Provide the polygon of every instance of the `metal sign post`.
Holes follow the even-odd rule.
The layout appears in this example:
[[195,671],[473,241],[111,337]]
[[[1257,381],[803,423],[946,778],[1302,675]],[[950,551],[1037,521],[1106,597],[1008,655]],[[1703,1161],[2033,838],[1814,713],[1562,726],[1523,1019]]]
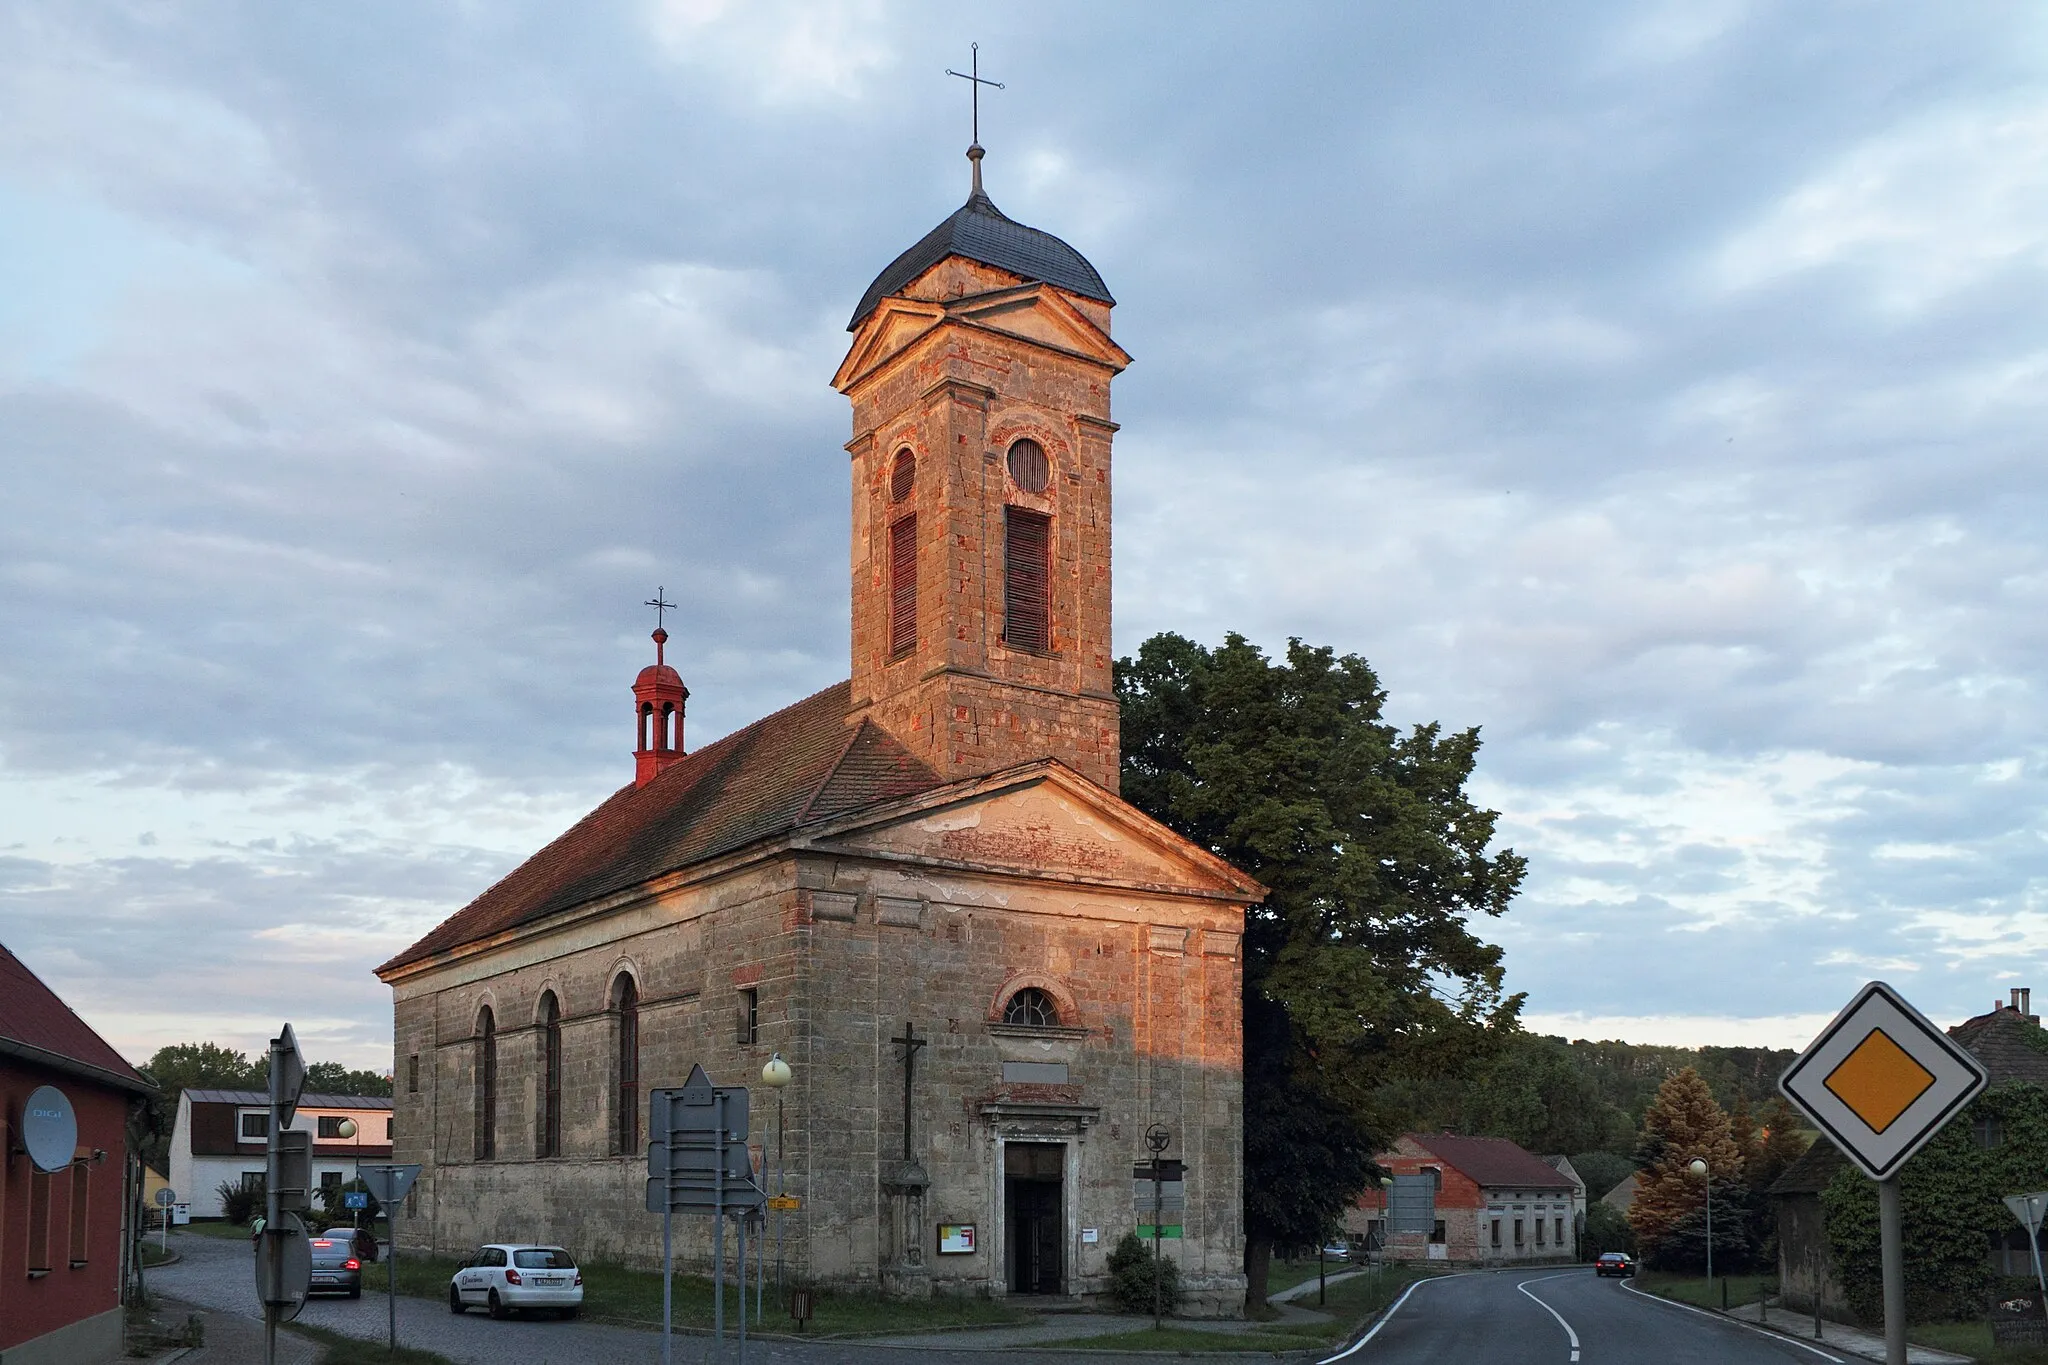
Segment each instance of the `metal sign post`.
[[167,1237],[172,1215],[172,1207],[176,1201],[176,1192],[167,1186],[158,1190],[154,1200],[162,1212],[160,1251],[167,1256]]
[[416,1164],[390,1164],[363,1166],[358,1163],[358,1174],[370,1194],[378,1200],[386,1215],[389,1238],[389,1254],[387,1260],[387,1308],[390,1350],[396,1353],[395,1310],[396,1261],[399,1255],[396,1222],[398,1211],[423,1168]]
[[[767,1196],[756,1182],[747,1144],[750,1102],[745,1087],[714,1087],[701,1066],[693,1067],[683,1087],[649,1091],[647,1210],[664,1216],[664,1365],[672,1359],[672,1216],[674,1212],[707,1213],[714,1218],[714,1336],[721,1354],[724,1335],[724,1224],[727,1216],[756,1216],[767,1204]],[[742,1227],[740,1246],[741,1360],[745,1361],[745,1231]]]
[[2043,1297],[2044,1311],[2048,1311],[2048,1275],[2044,1275],[2039,1239],[2044,1217],[2048,1217],[2048,1191],[2026,1194],[2005,1196],[2003,1202],[2027,1230],[2032,1261]]
[[1837,1148],[1878,1185],[1887,1365],[1907,1365],[1899,1177],[1900,1168],[1988,1084],[1986,1073],[1978,1061],[1883,982],[1869,982],[1792,1064],[1780,1080],[1780,1090],[1836,1143]]

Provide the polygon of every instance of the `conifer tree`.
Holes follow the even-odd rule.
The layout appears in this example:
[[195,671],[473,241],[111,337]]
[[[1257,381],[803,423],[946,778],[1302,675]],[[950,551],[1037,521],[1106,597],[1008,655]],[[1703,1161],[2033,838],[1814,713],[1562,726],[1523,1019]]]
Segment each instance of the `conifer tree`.
[[[1741,1187],[1744,1170],[1743,1152],[1732,1133],[1729,1120],[1696,1070],[1688,1066],[1666,1079],[1645,1115],[1638,1158],[1642,1165],[1636,1196],[1628,1211],[1629,1222],[1646,1257],[1656,1257],[1658,1247],[1682,1223],[1702,1214],[1706,1193],[1705,1181],[1689,1169],[1691,1160],[1705,1158],[1718,1203]],[[1734,1214],[1736,1206],[1732,1199],[1727,1208]]]

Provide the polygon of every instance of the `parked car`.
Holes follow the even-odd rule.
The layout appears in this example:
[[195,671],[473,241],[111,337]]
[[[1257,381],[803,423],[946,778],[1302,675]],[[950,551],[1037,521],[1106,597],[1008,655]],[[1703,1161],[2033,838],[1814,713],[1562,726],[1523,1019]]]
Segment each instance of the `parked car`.
[[359,1298],[361,1294],[361,1263],[344,1228],[339,1236],[315,1235],[310,1240],[311,1262],[309,1293],[342,1293],[351,1298]]
[[1626,1277],[1635,1274],[1635,1265],[1632,1258],[1626,1253],[1615,1251],[1601,1253],[1595,1262],[1596,1276],[1615,1276]]
[[488,1244],[475,1250],[452,1277],[449,1289],[449,1309],[458,1315],[471,1306],[485,1307],[492,1318],[502,1319],[524,1309],[553,1309],[561,1318],[575,1318],[583,1300],[583,1278],[570,1253],[559,1247],[531,1244]]
[[1336,1242],[1322,1247],[1321,1252],[1324,1260],[1345,1261],[1350,1258],[1351,1249],[1348,1243]]

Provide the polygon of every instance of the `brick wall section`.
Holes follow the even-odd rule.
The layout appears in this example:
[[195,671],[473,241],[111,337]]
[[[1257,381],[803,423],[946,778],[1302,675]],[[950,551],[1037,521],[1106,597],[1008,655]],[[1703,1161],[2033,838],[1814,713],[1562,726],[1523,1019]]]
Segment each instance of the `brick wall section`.
[[[1446,1223],[1443,1259],[1461,1263],[1505,1264],[1565,1261],[1573,1258],[1574,1217],[1570,1190],[1533,1190],[1483,1187],[1436,1153],[1406,1136],[1375,1160],[1393,1175],[1414,1175],[1430,1170],[1441,1171],[1442,1183],[1437,1196],[1437,1218]],[[1391,1259],[1430,1260],[1428,1235],[1408,1233],[1388,1235],[1385,1252]],[[1384,1197],[1378,1189],[1369,1189],[1357,1202],[1366,1219],[1385,1218]],[[1502,1221],[1501,1246],[1492,1246],[1491,1223],[1496,1217]],[[1513,1240],[1514,1219],[1524,1219],[1524,1240],[1518,1247]],[[1553,1219],[1562,1218],[1565,1242],[1559,1246]],[[1544,1220],[1544,1240],[1536,1242],[1535,1219]]]

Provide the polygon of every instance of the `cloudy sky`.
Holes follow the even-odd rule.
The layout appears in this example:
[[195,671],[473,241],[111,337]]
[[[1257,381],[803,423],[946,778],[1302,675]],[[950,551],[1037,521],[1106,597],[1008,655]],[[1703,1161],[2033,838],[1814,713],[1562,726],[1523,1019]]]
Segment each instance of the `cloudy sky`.
[[0,937],[131,1056],[199,1037],[250,1049],[290,1017],[313,1057],[389,1066],[389,995],[369,972],[631,776],[629,678],[648,657],[646,597],[666,585],[695,746],[846,674],[846,405],[827,385],[868,279],[965,196],[967,44],[982,42],[988,187],[1005,211],[1075,243],[1109,280],[1132,367],[1117,383],[1117,647],[1158,632],[1329,643],[1377,665],[1397,719],[1484,727],[1481,790],[1532,873],[1497,934],[1534,1024],[1575,1035],[1801,1045],[1863,979],[1882,975],[1944,1022],[1981,1010],[2009,985],[2039,985],[2048,931],[2048,555],[2041,441],[2048,369],[2048,10],[2006,3],[1830,3],[912,4],[691,0],[606,4],[0,3]]

